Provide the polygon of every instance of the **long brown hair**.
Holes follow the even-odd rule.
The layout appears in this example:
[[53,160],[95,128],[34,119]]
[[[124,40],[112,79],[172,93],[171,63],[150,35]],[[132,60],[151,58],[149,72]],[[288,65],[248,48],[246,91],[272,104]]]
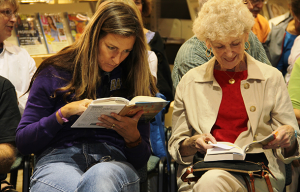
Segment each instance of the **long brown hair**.
[[55,55],[54,55],[43,61],[32,78],[29,89],[41,70],[50,65],[63,70],[67,71],[73,75],[70,81],[67,85],[56,90],[54,94],[58,91],[63,91],[65,99],[69,95],[74,94],[74,99],[78,100],[87,98],[92,99],[96,99],[96,90],[101,82],[101,75],[98,63],[99,41],[108,34],[115,34],[127,37],[131,36],[135,36],[136,38],[134,46],[127,58],[121,63],[123,72],[122,85],[126,87],[126,96],[133,96],[142,95],[153,96],[157,91],[157,89],[149,68],[147,50],[147,45],[143,31],[143,26],[138,17],[136,11],[126,4],[119,2],[109,2],[96,10],[96,12],[86,27],[84,32],[78,40],[71,45],[63,49]]

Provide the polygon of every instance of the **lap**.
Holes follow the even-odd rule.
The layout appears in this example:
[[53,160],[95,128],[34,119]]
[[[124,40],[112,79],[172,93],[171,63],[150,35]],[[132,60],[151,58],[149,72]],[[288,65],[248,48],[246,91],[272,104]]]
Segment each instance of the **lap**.
[[[115,148],[110,146],[97,144],[90,150],[83,151],[87,148],[85,147],[80,148],[75,146],[64,149],[49,149],[39,156],[31,181],[31,191],[77,191],[98,191],[104,187],[106,183],[110,182],[110,184],[114,186],[114,190],[106,190],[109,191],[126,191],[125,188],[132,186],[134,187],[139,186],[139,178],[133,166],[127,162],[123,154]],[[98,163],[91,167],[91,165],[99,161],[101,159],[109,160]],[[90,167],[86,172],[85,171],[87,167]],[[90,148],[91,144],[88,145]]]

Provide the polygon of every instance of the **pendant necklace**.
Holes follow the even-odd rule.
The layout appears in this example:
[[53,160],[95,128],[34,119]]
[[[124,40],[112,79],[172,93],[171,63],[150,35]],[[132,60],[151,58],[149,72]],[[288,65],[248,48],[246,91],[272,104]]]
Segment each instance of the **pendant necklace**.
[[228,82],[230,83],[228,84],[234,84],[235,82],[234,75],[235,77],[236,71],[232,77],[230,77],[230,75],[227,74],[225,70],[224,72],[226,73],[230,78]]

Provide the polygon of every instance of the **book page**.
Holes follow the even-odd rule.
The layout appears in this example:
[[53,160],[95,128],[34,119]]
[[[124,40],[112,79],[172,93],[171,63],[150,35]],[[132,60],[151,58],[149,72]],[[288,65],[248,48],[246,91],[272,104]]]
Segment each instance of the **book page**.
[[276,136],[274,134],[270,134],[270,135],[261,140],[257,141],[252,141],[254,142],[250,143],[243,147],[243,151],[248,152],[252,152],[250,151],[254,148],[261,148],[265,145],[266,145],[270,142],[275,139]]
[[95,105],[108,105],[115,104],[113,105],[118,104],[127,104],[125,105],[129,104],[129,100],[126,99],[121,97],[111,97],[107,98],[102,98],[92,101],[92,103],[90,104]]
[[97,119],[102,115],[106,115],[110,116],[111,112],[119,113],[121,110],[122,109],[124,108],[125,104],[121,105],[89,105],[89,106],[85,112],[81,115],[71,127],[72,128],[102,128],[104,127],[97,126],[96,123],[101,122]]
[[232,143],[228,142],[217,142],[217,144],[211,144],[211,143],[209,144],[214,146],[215,147],[207,150],[207,154],[211,155],[212,154],[218,154],[231,153],[235,153],[244,154],[243,150],[238,146]]
[[158,97],[142,96],[137,96],[133,98],[130,102],[130,104],[134,104],[140,102],[165,102],[167,101],[163,99]]

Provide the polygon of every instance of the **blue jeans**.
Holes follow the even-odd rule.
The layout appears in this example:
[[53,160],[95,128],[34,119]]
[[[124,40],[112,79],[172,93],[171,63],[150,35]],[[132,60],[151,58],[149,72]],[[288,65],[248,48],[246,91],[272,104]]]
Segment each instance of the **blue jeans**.
[[[37,162],[31,179],[30,186],[30,192],[39,192],[43,191],[52,192],[99,192],[134,192],[139,191],[139,181],[140,179],[136,171],[131,164],[127,162],[125,156],[117,148],[110,146],[105,143],[100,143],[96,144],[78,144],[68,148],[60,149],[49,148],[37,157]],[[89,167],[88,171],[84,171]]]

